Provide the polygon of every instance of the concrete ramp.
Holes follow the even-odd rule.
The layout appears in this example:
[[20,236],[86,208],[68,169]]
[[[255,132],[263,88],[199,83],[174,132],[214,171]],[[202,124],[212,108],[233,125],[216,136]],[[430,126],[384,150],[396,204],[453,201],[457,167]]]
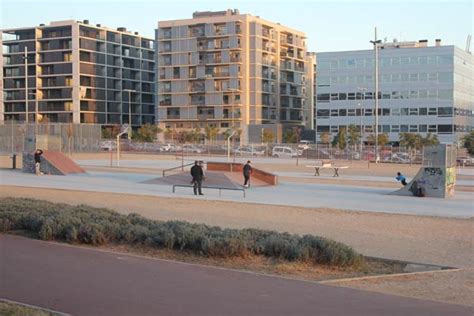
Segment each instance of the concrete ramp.
[[[60,152],[56,151],[44,151],[41,157],[42,160],[41,165],[41,171],[46,174],[57,175],[65,175],[79,173],[85,173],[85,170],[78,165],[71,159],[66,155]],[[31,173],[35,172],[34,153],[23,153],[23,171]]]
[[455,176],[455,168],[427,167],[422,167],[414,178],[404,187],[394,192],[390,193],[391,195],[418,196],[419,189],[421,189],[425,197],[437,197],[442,198],[450,196],[454,192]]
[[423,166],[418,172],[414,179],[402,188],[389,194],[393,195],[414,196],[421,196],[443,198],[449,197],[454,195],[456,176],[455,158],[456,156],[455,148],[451,145],[446,145],[442,145],[426,147],[425,146],[423,154]]

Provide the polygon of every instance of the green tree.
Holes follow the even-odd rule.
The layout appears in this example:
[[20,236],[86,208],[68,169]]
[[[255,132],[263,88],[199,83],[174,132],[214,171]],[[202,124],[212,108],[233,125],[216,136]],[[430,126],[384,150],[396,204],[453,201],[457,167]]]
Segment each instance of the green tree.
[[439,141],[436,134],[427,133],[426,137],[422,138],[421,139],[422,146],[434,146],[439,144]]
[[323,144],[329,144],[330,142],[330,138],[331,136],[329,132],[322,132],[320,135],[320,139]]
[[205,135],[207,140],[211,143],[216,140],[216,138],[218,134],[219,130],[217,127],[213,126],[206,125],[205,128]]
[[297,135],[294,129],[288,129],[284,132],[283,137],[283,142],[286,143],[296,143],[297,141]]
[[275,137],[273,131],[273,130],[264,128],[262,132],[262,143],[270,143],[274,142]]
[[467,149],[467,150],[470,155],[474,155],[474,131],[471,131],[470,133],[466,135],[462,138],[463,146],[463,147]]
[[102,138],[107,139],[113,139],[119,134],[120,130],[120,126],[118,125],[112,125],[114,126],[110,126],[104,127],[102,129]]
[[145,142],[153,142],[156,138],[157,134],[162,132],[161,127],[160,129],[157,125],[145,124],[140,127],[136,132],[133,132],[132,137],[135,140]]
[[336,137],[337,141],[337,146],[338,144],[339,149],[343,150],[346,149],[347,144],[346,139],[347,135],[346,130],[345,128],[340,128]]
[[[378,146],[382,147],[388,144],[389,142],[389,138],[388,134],[384,133],[380,134],[379,134],[377,138],[378,138],[377,141]],[[375,143],[375,134],[370,134],[367,138],[367,142],[372,145],[376,144]]]
[[409,133],[407,132],[403,132],[399,134],[399,141],[401,146],[406,147],[410,149],[421,149],[422,145],[421,140],[422,139],[420,134]]
[[353,124],[352,124],[348,126],[347,141],[349,145],[354,146],[359,144],[361,139],[361,134],[358,127],[357,127]]

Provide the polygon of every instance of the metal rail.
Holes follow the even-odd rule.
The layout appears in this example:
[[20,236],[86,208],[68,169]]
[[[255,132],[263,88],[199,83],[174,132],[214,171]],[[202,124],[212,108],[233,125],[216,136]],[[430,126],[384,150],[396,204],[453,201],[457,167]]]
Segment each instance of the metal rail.
[[194,162],[186,164],[171,168],[163,170],[162,172],[162,176],[164,177],[166,172],[178,169],[185,170],[182,168],[189,166],[194,165]]
[[[208,187],[204,186],[201,188],[206,189],[214,189],[219,190],[219,196],[221,196],[221,191],[224,190],[238,191],[242,191],[244,199],[246,196],[246,192],[244,188],[233,188],[215,187]],[[193,185],[192,185],[177,184],[172,186],[172,192],[175,193],[175,188],[178,187],[186,187],[193,188]]]

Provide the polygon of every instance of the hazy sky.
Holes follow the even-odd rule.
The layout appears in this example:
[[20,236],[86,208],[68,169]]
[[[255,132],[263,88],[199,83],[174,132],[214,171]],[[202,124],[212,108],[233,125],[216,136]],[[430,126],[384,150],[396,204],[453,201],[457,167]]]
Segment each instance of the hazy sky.
[[416,1],[398,0],[379,1],[303,0],[284,1],[280,0],[249,0],[231,1],[223,0],[215,1],[167,0],[47,0],[0,0],[0,28],[7,28],[37,25],[51,21],[72,19],[81,20],[88,19],[92,23],[114,28],[121,26],[152,38],[158,21],[163,20],[191,18],[193,11],[222,10],[235,7],[242,13],[249,13],[306,32],[308,39],[309,50],[318,52],[363,49],[371,49],[370,41],[373,37],[373,27],[378,26],[379,38],[390,41],[394,38],[401,40],[411,40],[428,39],[431,46],[436,38],[442,38],[443,44],[456,45],[464,49],[467,35],[473,33],[473,0],[438,1],[434,0],[420,0]]

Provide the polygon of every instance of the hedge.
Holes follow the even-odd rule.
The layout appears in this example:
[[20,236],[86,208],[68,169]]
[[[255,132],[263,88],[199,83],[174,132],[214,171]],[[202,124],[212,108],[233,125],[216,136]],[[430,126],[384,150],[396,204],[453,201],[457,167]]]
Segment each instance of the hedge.
[[250,254],[291,261],[309,262],[333,266],[352,266],[361,264],[364,258],[347,245],[328,239],[311,235],[302,236],[256,229],[223,229],[218,227],[179,221],[169,221],[165,222],[148,219],[136,214],[123,215],[108,209],[81,205],[75,206],[25,198],[2,198],[0,202],[0,232],[19,231],[28,231],[41,240],[55,240],[81,244],[101,245],[109,243],[119,243],[133,245],[141,245],[155,248],[190,251],[195,254],[211,257],[226,257],[245,256]]

